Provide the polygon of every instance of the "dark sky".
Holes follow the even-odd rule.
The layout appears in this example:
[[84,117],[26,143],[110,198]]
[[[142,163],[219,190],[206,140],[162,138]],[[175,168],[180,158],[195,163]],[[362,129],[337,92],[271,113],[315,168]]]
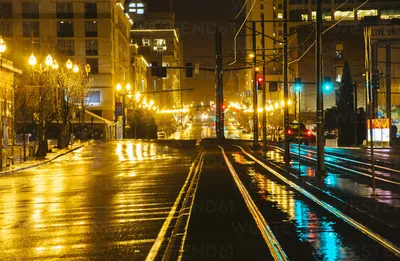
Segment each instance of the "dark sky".
[[[215,44],[214,39],[216,27],[220,27],[223,39],[223,52],[225,56],[224,62],[228,62],[232,59],[228,55],[232,55],[233,37],[233,27],[231,22],[239,11],[242,5],[242,0],[173,0],[172,6],[176,16],[176,24],[179,29],[184,52],[184,62],[200,63],[200,67],[207,67],[214,68],[215,60]],[[195,92],[186,92],[184,96],[186,104],[193,100],[196,102],[213,100],[215,96],[214,91],[214,73],[201,71],[199,75],[195,75],[193,79],[186,80],[183,76],[182,88],[195,88]],[[149,12],[169,11],[169,0],[148,0],[148,4]],[[226,74],[225,82],[228,78]]]

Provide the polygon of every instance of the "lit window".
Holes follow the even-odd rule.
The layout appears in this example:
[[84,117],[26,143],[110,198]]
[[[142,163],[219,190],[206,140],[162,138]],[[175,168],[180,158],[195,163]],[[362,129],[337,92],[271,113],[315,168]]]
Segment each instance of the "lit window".
[[130,2],[129,7],[136,7],[136,3],[131,3]]
[[340,82],[342,81],[343,71],[343,67],[335,67],[335,76],[336,76],[335,78],[336,82]]
[[[330,12],[323,12],[322,15],[322,20],[327,21],[331,21],[332,19]],[[311,16],[311,18],[314,22],[316,19],[316,11],[312,11]]]
[[142,3],[137,3],[137,7],[144,7],[144,4]]
[[358,19],[360,19],[366,16],[377,16],[378,14],[378,10],[376,9],[372,9],[370,10],[359,10],[357,11],[357,15]]
[[129,9],[129,12],[136,13],[137,9]]
[[283,19],[283,14],[282,13],[278,13],[277,18],[279,19]]
[[400,9],[386,9],[381,10],[381,19],[393,19],[400,18]]
[[308,14],[302,14],[301,17],[302,20],[304,21],[308,21]]
[[166,44],[166,40],[164,39],[154,39],[154,44],[153,49],[156,51],[165,51],[167,49]]
[[144,46],[149,47],[150,45],[150,39],[146,38],[143,38],[142,41],[142,46]]
[[144,9],[140,8],[138,9],[137,10],[137,14],[144,14]]
[[354,11],[335,11],[334,14],[335,20],[354,20]]

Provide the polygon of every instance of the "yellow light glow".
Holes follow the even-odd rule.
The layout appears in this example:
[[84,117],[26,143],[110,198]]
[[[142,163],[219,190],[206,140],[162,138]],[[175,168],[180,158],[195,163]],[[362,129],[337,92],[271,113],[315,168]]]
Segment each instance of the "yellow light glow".
[[129,83],[127,83],[125,89],[128,91],[132,90],[131,89],[131,84]]
[[122,87],[120,83],[119,82],[116,86],[116,89],[118,92],[122,90]]
[[255,57],[254,53],[250,53],[249,56],[250,58],[254,58]]
[[152,100],[150,100],[149,105],[152,106],[154,105],[154,101]]
[[140,96],[141,96],[140,92],[137,92],[135,96],[135,99],[138,103],[140,100]]
[[53,63],[52,68],[56,70],[56,68],[57,70],[59,66],[56,60],[54,60]]
[[45,62],[47,66],[51,66],[53,63],[53,59],[51,55],[49,54],[46,58]]
[[288,100],[288,105],[289,107],[292,103],[291,100]]
[[255,71],[258,72],[260,71],[260,67],[255,67]]
[[79,69],[80,68],[76,65],[73,66],[73,71],[74,73],[78,73]]
[[279,107],[279,103],[277,101],[275,104],[275,108],[278,109]]
[[285,104],[284,100],[281,100],[281,106],[284,107],[285,105]]
[[73,65],[71,60],[69,58],[67,62],[66,61],[66,66],[68,70],[72,69]]
[[6,44],[1,35],[0,38],[0,53],[4,53],[6,49]]
[[31,56],[30,56],[28,61],[29,65],[33,66],[36,65],[36,58],[32,52]]

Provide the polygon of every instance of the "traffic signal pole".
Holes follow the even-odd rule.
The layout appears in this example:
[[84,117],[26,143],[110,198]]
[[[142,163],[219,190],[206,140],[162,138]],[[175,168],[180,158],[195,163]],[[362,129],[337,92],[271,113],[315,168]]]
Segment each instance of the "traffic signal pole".
[[[266,85],[265,82],[263,86],[262,99],[263,112],[262,115],[262,123],[263,143],[263,151],[266,152],[267,150],[267,121],[266,100]],[[262,60],[263,62],[262,71],[264,82],[265,80],[266,71],[265,62],[265,38],[264,36],[265,32],[264,19],[264,14],[261,14],[261,20],[262,40]]]
[[283,66],[284,82],[284,100],[285,104],[284,109],[284,131],[285,135],[284,144],[284,162],[289,165],[290,162],[290,148],[288,131],[289,129],[289,113],[288,98],[289,94],[288,77],[288,27],[287,20],[288,22],[287,5],[287,0],[283,0],[283,41],[284,46],[283,50],[284,54]]
[[317,131],[317,160],[316,175],[321,176],[325,174],[324,151],[325,142],[324,139],[324,120],[323,109],[324,111],[323,102],[323,94],[322,71],[322,0],[317,0],[316,5],[316,68],[316,78],[317,95],[316,99],[317,109],[316,113]]
[[218,28],[215,35],[215,41],[216,63],[216,68],[215,66],[216,78],[216,134],[218,142],[224,140],[224,123],[223,100],[223,75],[222,52],[222,37],[221,33]]
[[258,147],[258,93],[257,78],[256,71],[255,69],[257,65],[256,44],[256,23],[252,21],[252,44],[254,57],[253,58],[253,67],[254,65],[253,74],[253,125],[253,147]]

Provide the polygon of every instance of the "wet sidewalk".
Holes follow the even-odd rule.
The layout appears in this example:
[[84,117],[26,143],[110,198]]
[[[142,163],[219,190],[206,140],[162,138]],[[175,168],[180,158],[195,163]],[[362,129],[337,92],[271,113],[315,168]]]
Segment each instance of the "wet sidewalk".
[[207,150],[193,206],[186,238],[182,260],[273,260],[269,250],[235,183],[229,171],[219,148],[215,148]]
[[46,157],[42,158],[38,158],[34,156],[29,156],[29,148],[27,145],[26,152],[26,156],[27,160],[23,162],[23,151],[22,146],[14,146],[14,163],[13,165],[9,156],[13,154],[11,154],[11,147],[6,147],[8,148],[3,149],[3,167],[0,171],[0,175],[18,171],[38,166],[50,162],[55,159],[59,157],[69,153],[82,147],[89,143],[85,143],[77,142],[72,145],[68,146],[68,148],[60,149],[55,148],[51,148],[51,152],[48,152]]

